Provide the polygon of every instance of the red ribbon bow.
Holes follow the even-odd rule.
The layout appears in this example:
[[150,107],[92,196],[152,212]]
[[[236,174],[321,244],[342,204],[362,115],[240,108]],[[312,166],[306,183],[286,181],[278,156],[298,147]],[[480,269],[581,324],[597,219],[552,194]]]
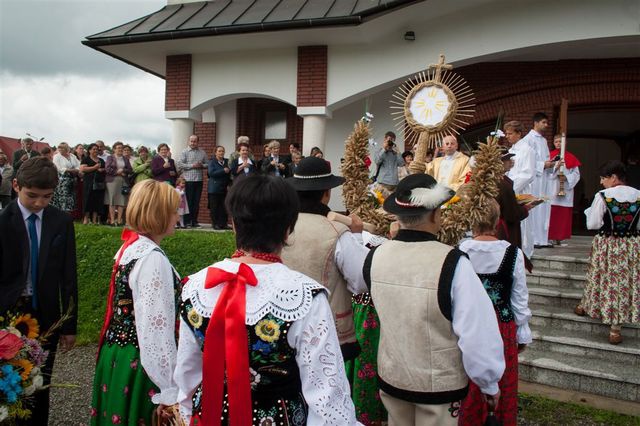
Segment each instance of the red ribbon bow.
[[252,422],[252,410],[247,333],[245,328],[246,306],[246,285],[257,286],[257,279],[252,269],[242,262],[236,275],[218,268],[209,268],[206,275],[205,288],[209,289],[223,283],[228,283],[223,289],[220,295],[206,331],[203,358],[202,413],[202,426],[221,425],[225,372],[226,365],[227,390],[229,403],[229,424],[235,426],[250,426]]
[[115,292],[115,278],[118,266],[123,254],[128,247],[136,241],[140,237],[137,233],[126,228],[124,228],[121,235],[121,238],[124,242],[121,248],[113,266],[109,289],[106,312],[100,336],[97,355],[98,356],[103,343],[106,332],[109,326],[113,307],[113,299]]

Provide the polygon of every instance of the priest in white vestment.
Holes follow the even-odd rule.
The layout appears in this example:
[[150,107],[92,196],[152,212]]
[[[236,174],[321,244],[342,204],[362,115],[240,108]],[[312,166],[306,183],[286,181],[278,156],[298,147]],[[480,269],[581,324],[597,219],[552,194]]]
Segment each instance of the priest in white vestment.
[[550,182],[553,172],[554,163],[550,162],[549,153],[548,141],[542,134],[548,126],[548,117],[543,113],[536,113],[533,117],[533,129],[523,138],[535,152],[536,161],[535,172],[535,177],[532,183],[531,194],[539,198],[544,198],[546,201],[535,208],[531,210],[529,218],[533,230],[534,246],[550,246],[548,238],[551,211],[550,192]]
[[[532,184],[535,178],[536,172],[536,155],[525,139],[521,139],[523,131],[523,127],[521,123],[517,121],[510,121],[504,125],[506,138],[511,147],[509,152],[515,154],[514,161],[514,165],[506,175],[513,181],[515,195],[532,194]],[[522,250],[529,259],[532,256],[534,248],[534,241],[531,214],[537,207],[530,211],[529,217],[521,222],[522,244]]]
[[454,136],[449,135],[444,138],[442,142],[442,149],[445,155],[434,159],[426,165],[426,173],[435,178],[437,182],[450,188],[456,191],[464,183],[466,175],[470,170],[469,161],[469,157],[458,151],[458,142]]

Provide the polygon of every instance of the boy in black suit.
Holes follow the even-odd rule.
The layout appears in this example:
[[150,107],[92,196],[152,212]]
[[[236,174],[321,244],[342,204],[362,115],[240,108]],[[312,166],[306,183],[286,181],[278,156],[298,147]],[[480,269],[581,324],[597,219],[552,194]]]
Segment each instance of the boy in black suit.
[[[49,384],[58,341],[63,351],[71,349],[75,343],[77,319],[77,277],[74,227],[71,216],[49,205],[58,180],[57,171],[54,165],[48,158],[40,156],[26,160],[19,169],[12,185],[18,196],[0,214],[0,313],[9,310],[32,314],[38,319],[41,334],[47,330],[73,305],[70,318],[48,340],[43,348],[51,352],[43,369],[44,385]],[[27,424],[46,425],[49,411],[49,389],[36,392],[31,408],[33,415]]]

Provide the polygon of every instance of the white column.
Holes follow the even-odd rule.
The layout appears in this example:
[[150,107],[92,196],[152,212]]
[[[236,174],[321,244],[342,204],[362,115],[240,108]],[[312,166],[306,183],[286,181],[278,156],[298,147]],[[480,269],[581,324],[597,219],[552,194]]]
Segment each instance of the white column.
[[326,140],[326,122],[331,116],[326,107],[297,107],[297,114],[303,117],[303,154],[308,157],[313,147],[317,147],[325,154]]
[[189,138],[194,133],[194,122],[192,119],[182,118],[172,118],[172,136],[170,145],[173,157],[175,158],[187,147]]

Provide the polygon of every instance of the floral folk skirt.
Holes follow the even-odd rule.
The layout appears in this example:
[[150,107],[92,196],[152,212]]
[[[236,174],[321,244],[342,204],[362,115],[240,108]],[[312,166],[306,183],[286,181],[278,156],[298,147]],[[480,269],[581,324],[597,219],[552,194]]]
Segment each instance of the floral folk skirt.
[[622,237],[612,237],[597,235],[593,240],[589,267],[587,273],[584,294],[581,304],[589,316],[600,319],[606,324],[640,323],[640,236]]
[[354,296],[353,307],[356,337],[361,349],[359,356],[355,359],[346,363],[347,376],[352,384],[352,397],[355,407],[358,421],[366,426],[379,425],[387,419],[387,413],[380,398],[377,380],[377,354],[380,332],[380,325],[378,316],[368,293]]
[[[518,403],[518,347],[516,333],[517,327],[514,321],[506,322],[498,321],[499,327],[504,345],[505,371],[499,383],[499,388],[501,393],[495,415],[502,426],[513,426],[517,425]],[[468,394],[461,404],[459,412],[459,425],[465,425],[472,426],[483,425],[488,414],[487,405],[482,393],[478,386],[470,381]]]
[[131,344],[122,347],[116,344],[109,345],[105,343],[100,351],[94,378],[92,403],[91,408],[91,425],[112,425],[117,424],[137,426],[151,425],[152,414],[155,408],[150,398],[159,390],[146,374],[140,361],[140,351]]

